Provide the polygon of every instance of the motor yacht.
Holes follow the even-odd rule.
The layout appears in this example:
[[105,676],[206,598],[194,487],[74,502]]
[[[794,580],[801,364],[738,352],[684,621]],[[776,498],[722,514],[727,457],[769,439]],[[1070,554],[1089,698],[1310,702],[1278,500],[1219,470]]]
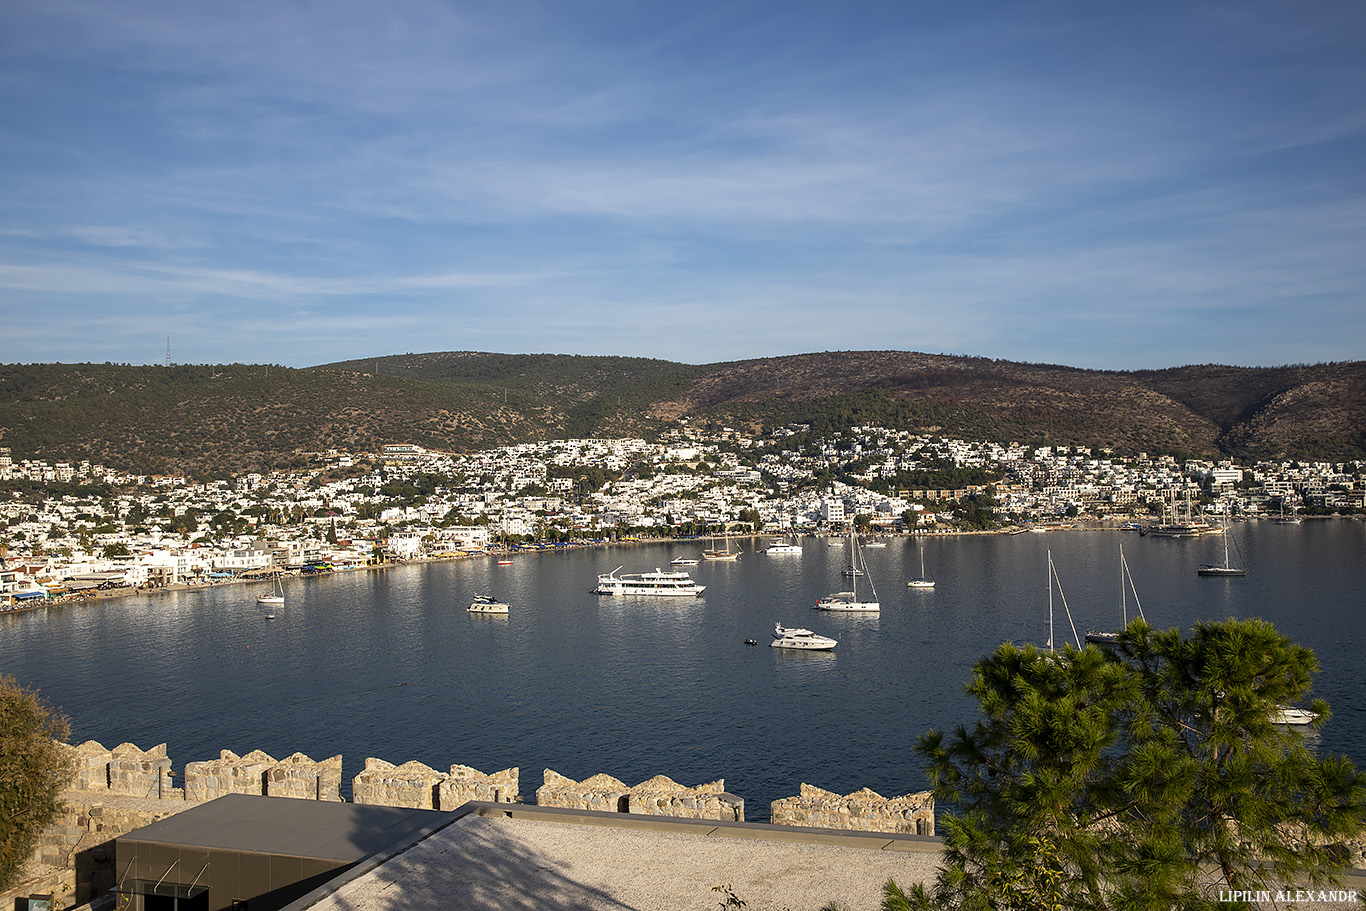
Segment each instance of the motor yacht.
[[787,628],[777,622],[770,647],[803,650],[830,650],[836,647],[837,643],[834,639],[818,635],[809,630],[800,628]]

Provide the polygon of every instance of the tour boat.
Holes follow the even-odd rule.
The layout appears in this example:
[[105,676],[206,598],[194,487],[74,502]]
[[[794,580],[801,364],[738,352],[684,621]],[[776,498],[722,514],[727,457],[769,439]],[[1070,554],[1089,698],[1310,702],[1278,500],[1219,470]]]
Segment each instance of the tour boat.
[[787,628],[777,622],[770,647],[802,650],[829,650],[834,648],[837,644],[836,640],[816,634],[810,630],[799,628]]
[[598,585],[592,592],[602,595],[664,596],[683,597],[695,597],[701,595],[706,586],[695,583],[686,572],[668,572],[657,569],[653,572],[617,575],[622,566],[609,573],[598,575]]
[[475,595],[473,600],[468,609],[469,612],[478,613],[505,614],[509,613],[509,605],[489,595]]

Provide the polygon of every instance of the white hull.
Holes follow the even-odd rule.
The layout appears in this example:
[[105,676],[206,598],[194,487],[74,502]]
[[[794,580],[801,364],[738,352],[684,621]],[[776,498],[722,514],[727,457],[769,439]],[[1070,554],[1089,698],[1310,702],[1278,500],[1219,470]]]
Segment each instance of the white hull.
[[284,600],[283,596],[273,595],[260,595],[256,597],[257,604],[268,605],[284,605]]
[[648,573],[616,575],[617,570],[598,576],[598,586],[593,590],[595,594],[608,595],[663,597],[698,597],[706,587],[696,583],[684,572],[667,572],[657,569]]
[[468,611],[474,613],[499,614],[505,614],[509,613],[509,605],[487,596],[476,596],[475,600],[469,606]]
[[934,581],[923,579],[914,579],[907,582],[908,588],[925,589],[933,589],[935,585]]
[[770,546],[763,552],[767,554],[797,554],[802,553],[802,549],[801,545],[790,543],[778,543]]
[[833,649],[837,644],[836,640],[816,634],[809,630],[797,628],[793,629],[784,628],[780,623],[775,625],[774,639],[770,643],[770,647],[801,650],[826,651]]
[[1272,714],[1272,722],[1276,724],[1291,725],[1307,725],[1313,722],[1318,716],[1314,712],[1294,707],[1282,706]]

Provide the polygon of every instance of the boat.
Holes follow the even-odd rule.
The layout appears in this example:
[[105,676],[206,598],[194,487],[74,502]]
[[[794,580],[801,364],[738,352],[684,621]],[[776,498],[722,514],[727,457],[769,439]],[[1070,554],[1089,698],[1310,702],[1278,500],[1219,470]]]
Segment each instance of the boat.
[[730,550],[728,535],[725,539],[726,548],[722,550],[715,547],[715,543],[713,538],[713,546],[702,552],[702,558],[707,561],[733,561],[737,560],[739,556],[739,552]]
[[922,589],[933,589],[935,584],[934,581],[927,579],[924,564],[924,549],[920,546],[920,557],[921,569],[920,576],[907,582],[907,586],[911,588]]
[[863,547],[866,548],[885,548],[888,546],[886,541],[879,539],[876,539],[864,542]]
[[[274,576],[274,587],[271,592],[260,594],[256,596],[256,603],[260,605],[283,605],[285,600],[278,572]],[[273,620],[273,614],[267,618]]]
[[684,557],[679,557],[670,561],[670,565],[675,566],[693,566],[698,565],[700,561],[696,558]]
[[598,574],[598,584],[593,593],[603,595],[692,597],[700,596],[706,587],[693,581],[687,573],[663,571],[657,568],[654,572],[616,575],[623,568],[619,566],[609,574]]
[[1061,583],[1051,558],[1051,548],[1047,555],[1047,561],[1049,580],[1049,635],[1046,646],[1051,653],[1056,653],[1054,641],[1054,619],[1053,592],[1055,584],[1072,630],[1077,647],[1081,648],[1081,639],[1078,635],[1061,587]]
[[860,600],[857,590],[859,576],[867,575],[866,567],[860,567],[861,557],[857,541],[850,529],[850,550],[851,566],[843,572],[851,580],[852,591],[842,591],[829,594],[818,600],[815,606],[817,610],[837,612],[880,612],[880,605],[870,575],[867,581],[873,596],[873,600]]
[[1192,515],[1190,497],[1190,492],[1186,490],[1186,499],[1184,517],[1178,515],[1176,492],[1172,491],[1170,502],[1170,516],[1166,512],[1166,506],[1164,502],[1164,521],[1141,528],[1140,535],[1152,535],[1160,537],[1192,537],[1211,533],[1217,529],[1206,522],[1195,520]]
[[497,560],[497,565],[512,565],[513,561],[509,559]]
[[[1133,594],[1139,617],[1146,619],[1141,606],[1121,544],[1119,549],[1122,620],[1122,628],[1127,627],[1128,623],[1127,614],[1127,597],[1129,593]],[[1088,630],[1085,635],[1085,641],[1099,645],[1114,645],[1118,643],[1119,631],[1106,631]]]
[[816,634],[810,630],[799,628],[786,628],[780,623],[776,623],[772,641],[769,643],[771,647],[804,650],[820,651],[833,649],[838,644],[836,640]]
[[509,605],[489,595],[475,595],[467,611],[474,613],[505,614],[509,613]]
[[1224,546],[1224,564],[1201,564],[1197,569],[1197,575],[1204,577],[1244,577],[1248,574],[1246,567],[1238,567],[1231,565],[1229,554],[1229,538],[1227,526],[1222,528],[1222,534]]
[[794,541],[784,541],[780,542],[776,542],[765,549],[764,554],[783,554],[802,553],[802,546]]
[[1317,712],[1290,706],[1279,706],[1271,715],[1272,723],[1286,725],[1309,725],[1318,718]]

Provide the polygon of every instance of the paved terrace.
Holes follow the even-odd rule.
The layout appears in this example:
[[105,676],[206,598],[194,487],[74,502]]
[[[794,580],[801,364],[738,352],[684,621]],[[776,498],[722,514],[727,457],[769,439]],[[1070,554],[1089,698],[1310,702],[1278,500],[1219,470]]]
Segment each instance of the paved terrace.
[[290,906],[285,911],[375,911],[398,908],[414,911],[531,911],[681,911],[719,908],[726,897],[712,887],[728,885],[751,911],[813,911],[834,900],[850,911],[878,908],[883,882],[892,877],[905,888],[918,881],[931,882],[938,862],[939,840],[931,837],[839,832],[757,824],[733,823],[491,804],[471,804],[457,821],[397,854],[365,864]]
[[[460,809],[457,820],[420,841],[363,864],[284,909],[288,911],[560,911],[685,911],[721,908],[727,895],[712,888],[727,885],[750,911],[815,911],[834,901],[845,911],[873,911],[880,906],[882,886],[890,877],[905,889],[918,882],[931,884],[939,862],[940,838],[642,816],[473,802]],[[1261,903],[1260,908],[1312,908],[1316,911],[1356,911],[1360,902],[1326,902],[1300,897],[1298,901]],[[1351,871],[1344,887],[1366,896],[1366,872]],[[1257,908],[1255,903],[1229,907]]]

